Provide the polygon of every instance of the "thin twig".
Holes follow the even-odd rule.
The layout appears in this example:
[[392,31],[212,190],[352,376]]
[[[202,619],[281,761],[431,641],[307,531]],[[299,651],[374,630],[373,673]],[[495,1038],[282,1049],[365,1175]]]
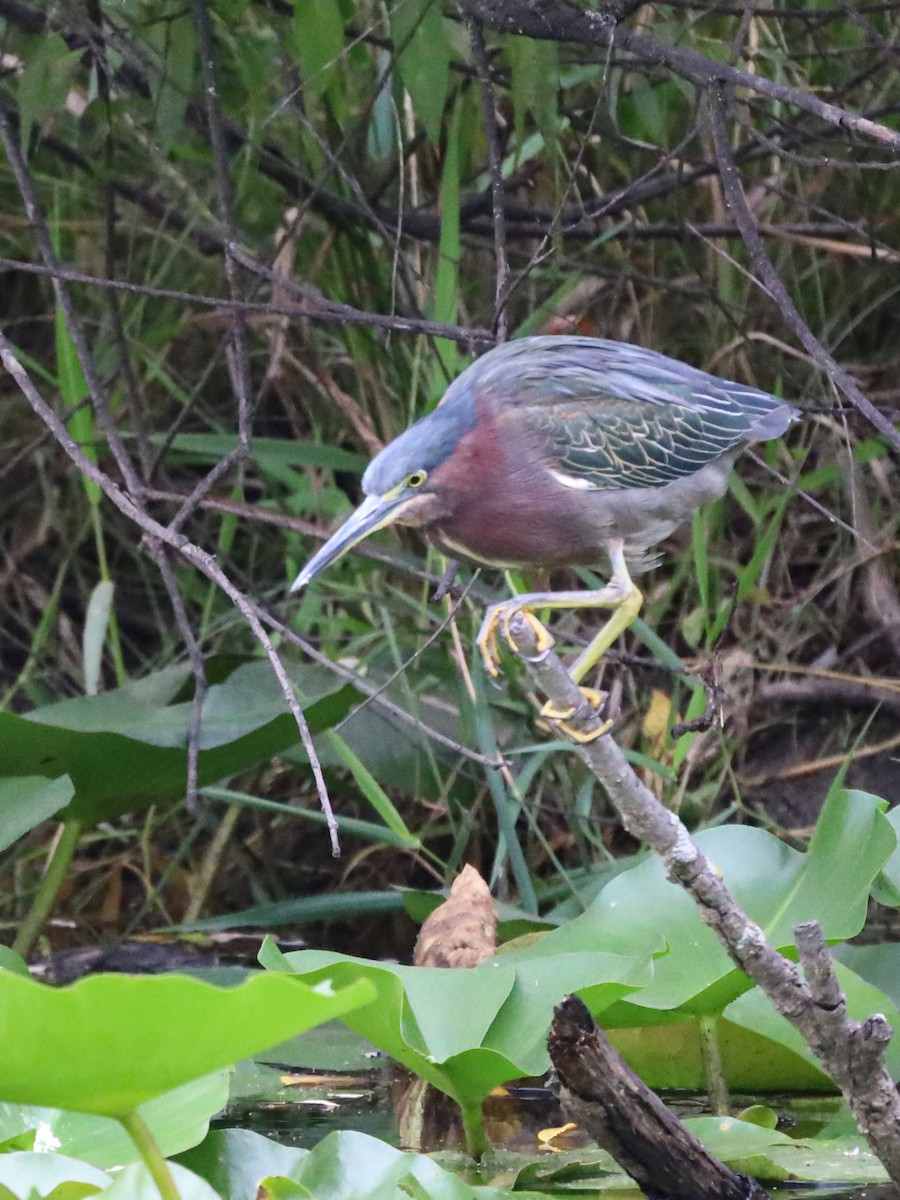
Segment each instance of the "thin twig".
[[884,436],[896,451],[900,451],[900,433],[882,413],[874,407],[849,374],[831,356],[803,319],[778,272],[766,253],[756,222],[745,196],[731,146],[727,120],[727,102],[724,86],[718,82],[711,84],[707,92],[712,131],[724,197],[740,231],[758,278],[777,305],[785,321],[816,363],[825,371],[835,386],[845,394],[850,401]]
[[0,257],[1,268],[115,290],[139,296],[167,300],[228,311],[237,311],[264,316],[283,316],[343,324],[356,324],[394,331],[433,336],[471,345],[493,345],[496,339],[492,331],[409,317],[395,316],[362,310],[328,299],[297,283],[277,276],[266,266],[243,253],[238,256],[242,265],[267,278],[283,290],[291,290],[303,298],[297,304],[280,304],[229,299],[225,297],[160,288],[82,273],[65,266],[49,267],[24,261]]
[[489,768],[501,769],[505,763],[501,758],[489,756],[471,750],[422,721],[380,693],[380,687],[369,683],[350,669],[330,659],[297,634],[288,626],[264,610],[258,610],[259,619],[279,633],[284,640],[295,646],[313,661],[320,664],[370,698],[388,714],[409,725],[437,744],[444,746],[470,761]]
[[62,449],[84,475],[98,486],[117,509],[150,537],[175,550],[224,592],[247,622],[268,658],[296,724],[313,773],[321,806],[327,817],[333,855],[338,858],[340,851],[337,828],[320,764],[307,723],[295,695],[290,679],[255,607],[221,570],[214,558],[179,532],[162,525],[151,517],[104,472],[85,455],[64,424],[36,389],[30,377],[16,357],[12,345],[0,330],[0,361],[16,382],[34,411],[46,425]]
[[508,337],[509,320],[506,305],[509,281],[509,267],[506,244],[506,224],[504,206],[504,186],[494,93],[490,75],[489,62],[482,29],[478,21],[470,20],[469,27],[473,58],[480,81],[484,129],[486,136],[491,187],[495,258],[495,306],[493,326],[499,343],[503,343]]

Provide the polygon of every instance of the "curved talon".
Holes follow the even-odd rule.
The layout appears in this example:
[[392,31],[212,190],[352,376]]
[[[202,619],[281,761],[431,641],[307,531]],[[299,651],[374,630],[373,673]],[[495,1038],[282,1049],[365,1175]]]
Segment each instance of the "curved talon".
[[537,658],[547,653],[555,645],[555,640],[546,628],[533,614],[530,610],[509,605],[504,607],[501,618],[504,636],[514,652],[518,653],[518,646],[510,628],[510,622],[516,615],[520,615],[529,625],[536,638],[536,649],[533,657]]
[[[586,744],[595,740],[609,731],[614,723],[612,719],[606,719],[596,729],[588,731],[569,725],[568,721],[578,711],[579,705],[559,710],[549,701],[541,708],[540,716],[553,722],[561,731],[574,740],[582,744]],[[596,713],[600,715],[608,698],[607,693],[591,688],[579,687],[585,700]]]
[[531,627],[537,642],[535,657],[545,654],[555,644],[552,636],[536,617],[526,608],[521,607],[513,601],[492,605],[487,611],[476,641],[486,670],[492,678],[496,678],[499,672],[499,647],[498,628],[502,631],[503,636],[514,652],[518,652],[518,647],[510,629],[510,622],[518,613]]
[[481,627],[476,642],[481,654],[485,669],[491,678],[495,678],[499,675],[498,656],[497,626],[501,617],[502,605],[493,605],[487,610]]

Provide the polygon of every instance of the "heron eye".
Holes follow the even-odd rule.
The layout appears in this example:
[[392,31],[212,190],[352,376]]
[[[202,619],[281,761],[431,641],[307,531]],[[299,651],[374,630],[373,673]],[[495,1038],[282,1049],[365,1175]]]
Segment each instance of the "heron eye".
[[422,486],[427,478],[427,473],[423,470],[418,470],[410,475],[407,479],[407,486],[414,489]]

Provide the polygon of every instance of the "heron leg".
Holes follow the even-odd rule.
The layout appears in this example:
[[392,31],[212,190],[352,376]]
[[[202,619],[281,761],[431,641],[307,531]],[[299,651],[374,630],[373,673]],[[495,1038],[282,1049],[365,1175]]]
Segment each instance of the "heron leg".
[[614,610],[609,619],[586,648],[577,658],[568,671],[577,683],[598,663],[604,653],[633,622],[639,613],[643,602],[643,595],[632,580],[628,571],[621,544],[611,554],[614,574],[606,587],[595,593],[590,593],[579,607],[608,607]]
[[[610,545],[610,557],[613,569],[610,581],[596,592],[574,591],[535,593],[524,594],[489,608],[479,633],[478,642],[486,668],[492,676],[497,676],[498,629],[502,629],[504,635],[515,650],[515,644],[509,630],[509,622],[518,611],[529,620],[538,637],[538,653],[543,652],[553,646],[553,638],[533,615],[532,609],[601,608],[613,610],[609,619],[569,669],[570,676],[577,684],[598,663],[604,653],[631,624],[639,613],[643,600],[642,594],[632,580],[628,571],[621,541]],[[612,723],[608,721],[586,735],[565,722],[575,714],[575,709],[558,710],[548,702],[541,711],[541,715],[557,724],[565,733],[579,741],[590,741],[608,731]],[[594,689],[581,687],[584,697],[595,711],[601,712],[605,697]]]

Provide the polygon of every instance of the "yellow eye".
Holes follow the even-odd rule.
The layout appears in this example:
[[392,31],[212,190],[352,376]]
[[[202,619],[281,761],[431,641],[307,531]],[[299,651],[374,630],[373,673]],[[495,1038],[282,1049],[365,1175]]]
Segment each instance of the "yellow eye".
[[423,470],[418,470],[410,475],[406,481],[407,486],[414,489],[422,486],[427,478],[427,473]]

